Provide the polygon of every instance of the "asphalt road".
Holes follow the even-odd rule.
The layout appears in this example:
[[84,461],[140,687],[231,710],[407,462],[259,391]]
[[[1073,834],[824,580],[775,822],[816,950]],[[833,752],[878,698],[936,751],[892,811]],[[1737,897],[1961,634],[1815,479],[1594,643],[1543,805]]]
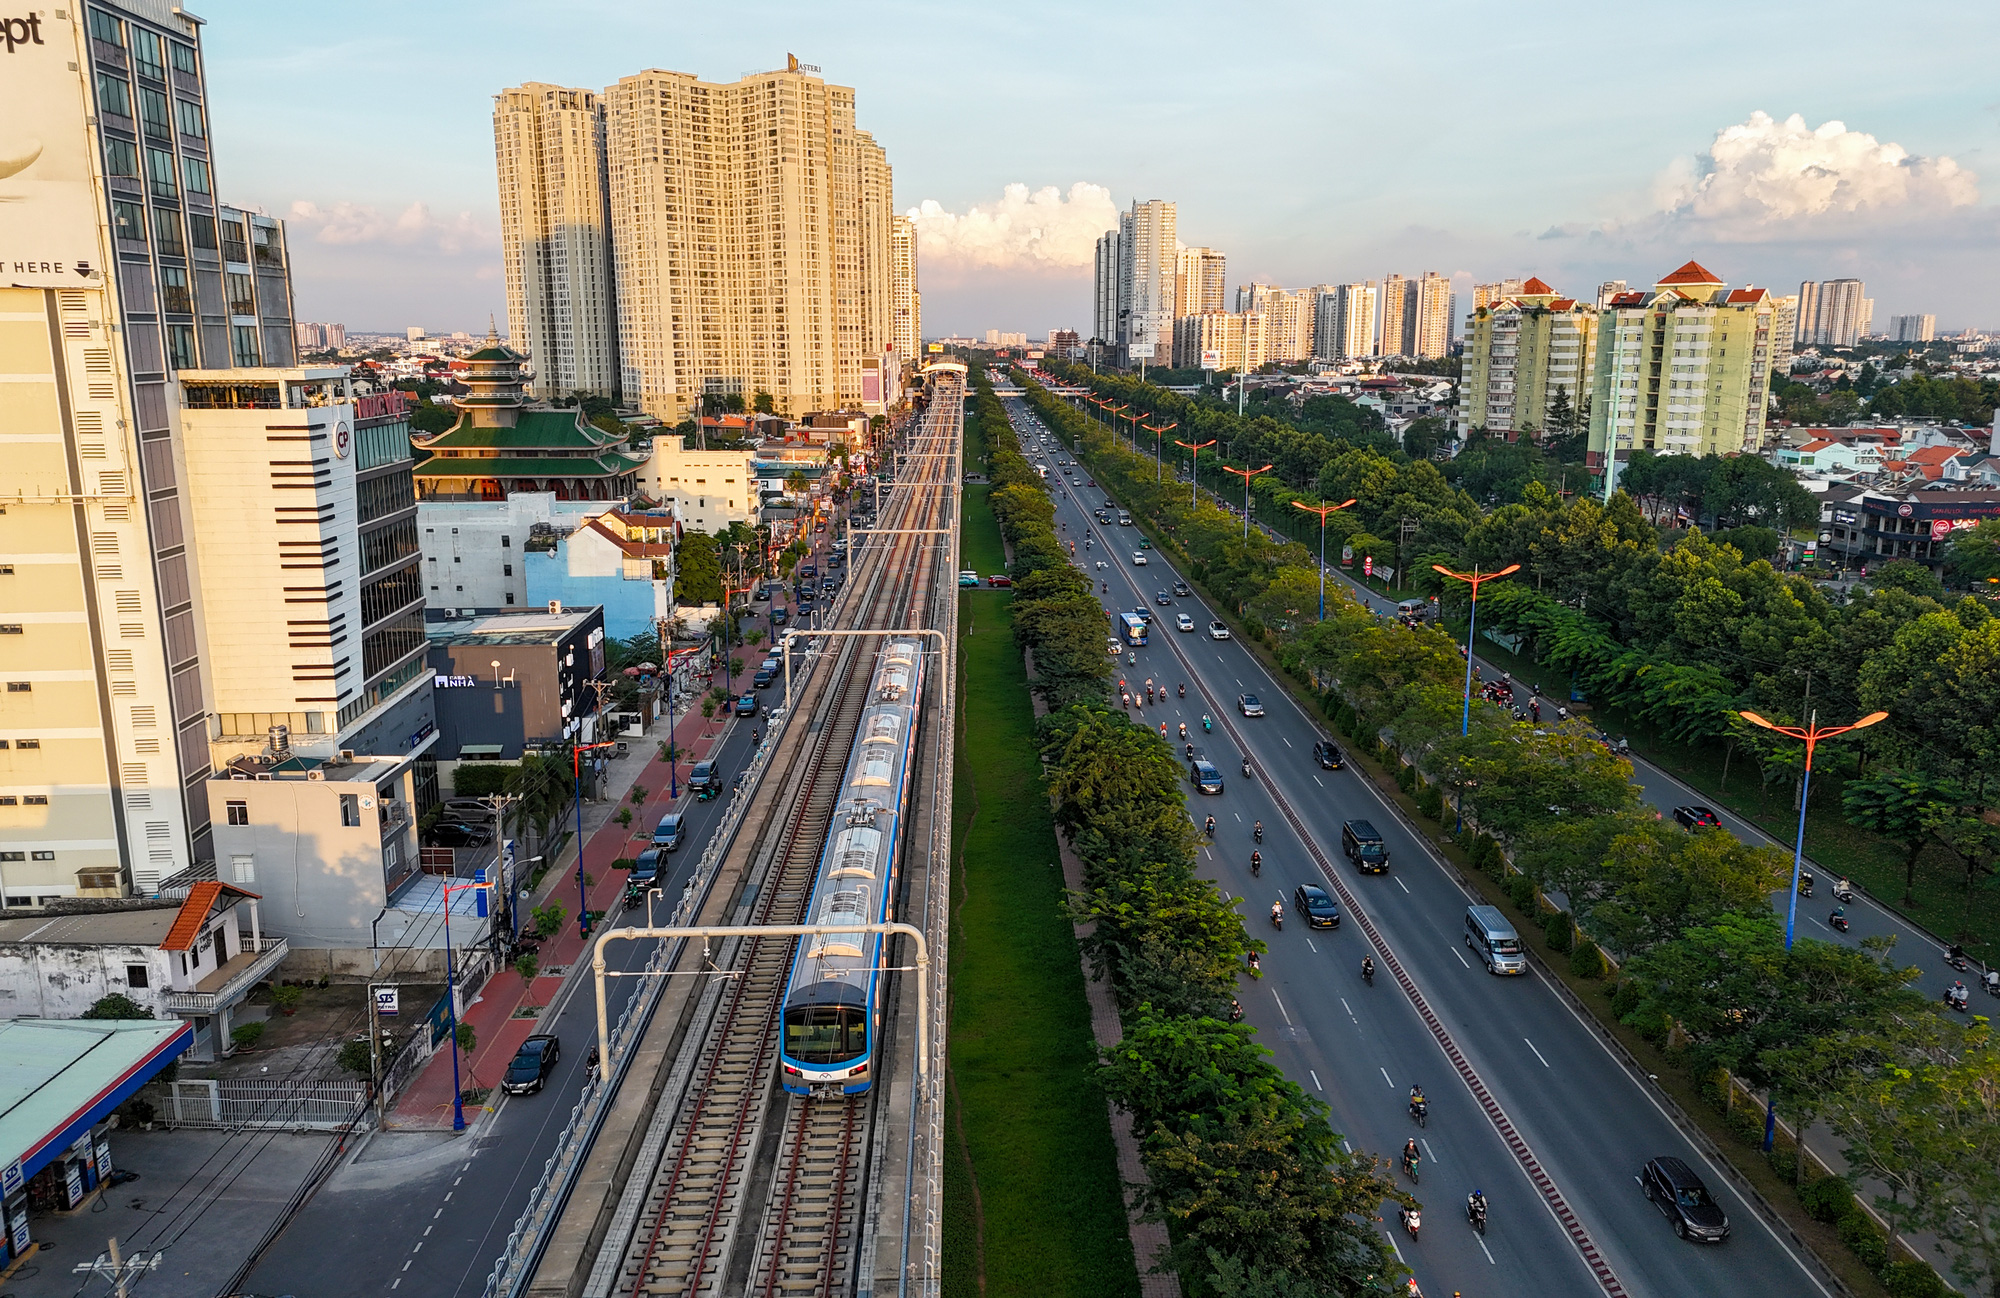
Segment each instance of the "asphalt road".
[[[1137,529],[1097,525],[1086,510],[1106,497],[1077,483],[1056,484],[1058,519],[1112,611],[1148,606],[1156,615],[1150,642],[1122,672],[1128,680],[1190,686],[1187,697],[1142,710],[1147,725],[1185,723],[1225,778],[1222,796],[1189,795],[1192,813],[1217,817],[1217,842],[1204,853],[1207,871],[1227,892],[1243,896],[1251,932],[1270,943],[1262,980],[1241,983],[1245,1014],[1290,1076],[1330,1105],[1334,1127],[1356,1146],[1393,1160],[1409,1137],[1419,1138],[1425,1222],[1421,1241],[1412,1243],[1389,1212],[1383,1227],[1428,1294],[1586,1295],[1603,1292],[1573,1241],[1402,988],[1383,974],[1365,986],[1357,968],[1370,945],[1348,913],[1337,931],[1307,932],[1292,905],[1293,886],[1320,878],[1319,868],[1271,794],[1271,780],[1375,926],[1627,1293],[1635,1295],[1825,1294],[1817,1277],[1674,1122],[1652,1088],[1631,1073],[1543,977],[1494,978],[1473,962],[1461,939],[1468,895],[1451,872],[1369,786],[1346,771],[1320,771],[1310,757],[1320,731],[1241,644],[1173,630],[1173,614],[1187,611],[1201,629],[1213,616],[1199,598],[1153,599],[1180,576],[1156,551],[1136,567]],[[1635,1176],[1646,1158],[1675,1154],[1699,1169],[1731,1218],[1734,1235],[1720,1247],[1685,1245],[1641,1193]],[[1340,822],[1352,816],[1372,820],[1392,852],[1388,875],[1360,876],[1339,857]],[[1463,1218],[1465,1195],[1482,1188],[1491,1205],[1488,1235],[1478,1238]],[[1422,1083],[1431,1103],[1429,1126],[1419,1132],[1406,1114],[1410,1083]],[[1262,877],[1250,874],[1251,825],[1264,823]],[[1246,690],[1263,700],[1266,718],[1238,717],[1234,701]],[[1008,403],[1024,437],[1037,429],[1023,404]],[[1280,898],[1288,914],[1283,931],[1273,931],[1265,915]],[[1241,777],[1242,755],[1256,763],[1256,778]],[[1217,723],[1211,735],[1199,731],[1204,711]]]
[[[561,1008],[540,1030],[558,1034],[563,1057],[542,1093],[502,1097],[497,1109],[465,1136],[392,1132],[379,1134],[349,1163],[338,1169],[254,1269],[245,1287],[256,1294],[295,1294],[303,1298],[360,1298],[409,1289],[420,1295],[471,1298],[483,1292],[486,1279],[581,1094],[597,1023],[589,977],[567,982]],[[689,837],[671,857],[660,910],[663,920],[730,804],[740,791],[704,803],[683,797]],[[726,772],[742,770],[750,756],[749,726],[731,725],[719,750]],[[653,941],[616,942],[606,950],[608,965],[630,971],[646,963]],[[641,980],[610,979],[606,994],[614,1023]],[[644,921],[643,910],[619,913],[619,927]]]

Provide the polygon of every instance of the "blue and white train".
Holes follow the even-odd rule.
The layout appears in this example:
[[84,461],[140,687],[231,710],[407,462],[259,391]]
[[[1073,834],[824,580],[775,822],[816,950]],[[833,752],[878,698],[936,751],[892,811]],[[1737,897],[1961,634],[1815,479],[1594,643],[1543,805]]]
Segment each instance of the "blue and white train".
[[[915,729],[921,702],[923,640],[891,638],[880,652],[817,870],[806,923],[859,926],[890,921],[897,871],[897,850],[908,801]],[[883,935],[858,932],[801,937],[787,984],[782,1013],[781,1078],[786,1090],[800,1095],[837,1087],[846,1094],[864,1093],[872,1084],[881,1024]]]

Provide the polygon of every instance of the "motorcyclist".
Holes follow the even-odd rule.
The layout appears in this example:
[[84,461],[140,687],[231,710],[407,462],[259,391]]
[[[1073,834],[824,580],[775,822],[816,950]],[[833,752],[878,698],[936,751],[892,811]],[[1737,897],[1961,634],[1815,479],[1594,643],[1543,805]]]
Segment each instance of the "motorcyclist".
[[1206,734],[1212,730],[1212,721],[1209,715],[1205,714],[1200,718],[1203,730]]
[[1260,844],[1263,836],[1263,828],[1261,820],[1256,820],[1253,826],[1253,838]]
[[1282,921],[1283,910],[1281,901],[1274,901],[1270,914],[1273,925],[1281,927]]
[[1253,849],[1250,859],[1250,866],[1254,875],[1258,874],[1261,869],[1261,851]]
[[1830,926],[1839,931],[1847,931],[1849,927],[1849,922],[1843,906],[1836,906],[1830,914],[1829,919]]
[[1467,1211],[1469,1221],[1483,1233],[1487,1212],[1487,1203],[1482,1191],[1475,1189],[1468,1197]]
[[1241,766],[1243,775],[1247,778],[1251,776],[1252,770],[1250,760],[1247,756],[1242,758]]
[[1969,1000],[1969,993],[1963,981],[1955,981],[1945,994],[1945,1000],[1956,1010],[1964,1011],[1967,1007]]
[[1178,697],[1185,698],[1186,692],[1186,685],[1183,683],[1178,686]]
[[1214,837],[1215,825],[1215,820],[1212,814],[1206,817],[1204,828],[1204,835],[1212,839]]
[[1427,1113],[1427,1100],[1419,1086],[1412,1085],[1409,1103],[1409,1110],[1412,1117],[1418,1119],[1423,1118]]
[[1846,876],[1837,880],[1832,893],[1841,902],[1853,901],[1853,891],[1851,882]]
[[1407,1140],[1402,1156],[1402,1163],[1405,1173],[1410,1175],[1414,1178],[1420,1162],[1420,1156],[1415,1138],[1413,1137]]
[[1375,966],[1371,956],[1364,956],[1361,966],[1361,975],[1365,981],[1371,984],[1375,973]]
[[1247,952],[1247,963],[1249,971],[1253,974],[1260,972],[1260,957],[1258,952],[1253,949]]
[[1421,1224],[1421,1213],[1419,1208],[1405,1204],[1401,1209],[1402,1225],[1414,1239],[1418,1237]]
[[1186,759],[1192,761],[1194,756],[1194,747],[1191,742],[1184,745],[1184,751]]

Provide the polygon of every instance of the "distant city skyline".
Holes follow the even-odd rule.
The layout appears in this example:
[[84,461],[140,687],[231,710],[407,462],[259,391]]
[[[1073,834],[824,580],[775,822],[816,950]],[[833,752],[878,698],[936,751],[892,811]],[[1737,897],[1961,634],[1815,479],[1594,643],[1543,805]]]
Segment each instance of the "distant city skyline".
[[[1803,280],[1865,279],[1881,330],[1895,315],[1936,315],[1938,333],[2000,323],[2000,210],[1981,193],[2000,135],[1982,53],[2000,33],[2000,11],[1966,10],[1950,43],[1856,5],[1687,6],[1661,31],[1612,10],[1551,17],[1437,5],[1339,15],[1300,5],[1242,15],[1222,44],[1196,7],[1109,5],[1067,16],[1063,41],[1000,10],[937,15],[905,4],[862,28],[845,13],[795,3],[764,6],[754,24],[732,10],[618,14],[616,45],[583,38],[598,27],[586,12],[549,30],[545,10],[514,4],[413,10],[366,0],[341,12],[276,23],[245,0],[214,0],[204,12],[222,186],[289,222],[301,317],[345,322],[352,331],[477,330],[505,311],[491,117],[493,95],[527,81],[605,87],[636,66],[674,67],[723,81],[796,55],[857,90],[858,109],[897,162],[895,209],[916,210],[927,334],[1089,326],[1093,244],[1136,199],[1174,202],[1181,241],[1226,255],[1231,281],[1299,287],[1440,270],[1466,310],[1473,283],[1536,276],[1576,295],[1609,278],[1644,283],[1695,257],[1729,282],[1790,291]],[[1389,96],[1409,110],[1394,132],[1258,133],[1229,111],[1230,86],[1250,76],[1366,104]],[[1391,95],[1396,60],[1329,61],[1334,41],[1378,48],[1420,47],[1447,96]],[[1617,49],[1673,69],[1673,95],[1591,89]],[[1509,67],[1528,80],[1559,78],[1571,91],[1480,108],[1481,86]],[[1211,76],[1159,79],[1143,71],[1199,58]],[[339,101],[295,92],[307,73],[341,85]],[[1928,74],[1915,89],[1881,70],[1921,64]],[[944,42],[981,49],[979,61],[934,57]],[[1113,41],[1130,55],[1109,64],[1092,52]]]

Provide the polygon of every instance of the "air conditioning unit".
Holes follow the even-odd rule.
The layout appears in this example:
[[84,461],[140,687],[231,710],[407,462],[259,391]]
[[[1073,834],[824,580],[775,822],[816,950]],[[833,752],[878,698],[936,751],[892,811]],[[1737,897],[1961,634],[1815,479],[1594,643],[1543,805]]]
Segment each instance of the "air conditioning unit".
[[262,781],[267,782],[272,780],[273,776],[268,773],[258,773],[255,778],[258,781]]
[[547,605],[547,610],[550,615],[561,615],[563,608],[560,600],[550,600]]
[[307,781],[325,781],[325,775],[322,769],[315,768],[310,770],[306,774]]

